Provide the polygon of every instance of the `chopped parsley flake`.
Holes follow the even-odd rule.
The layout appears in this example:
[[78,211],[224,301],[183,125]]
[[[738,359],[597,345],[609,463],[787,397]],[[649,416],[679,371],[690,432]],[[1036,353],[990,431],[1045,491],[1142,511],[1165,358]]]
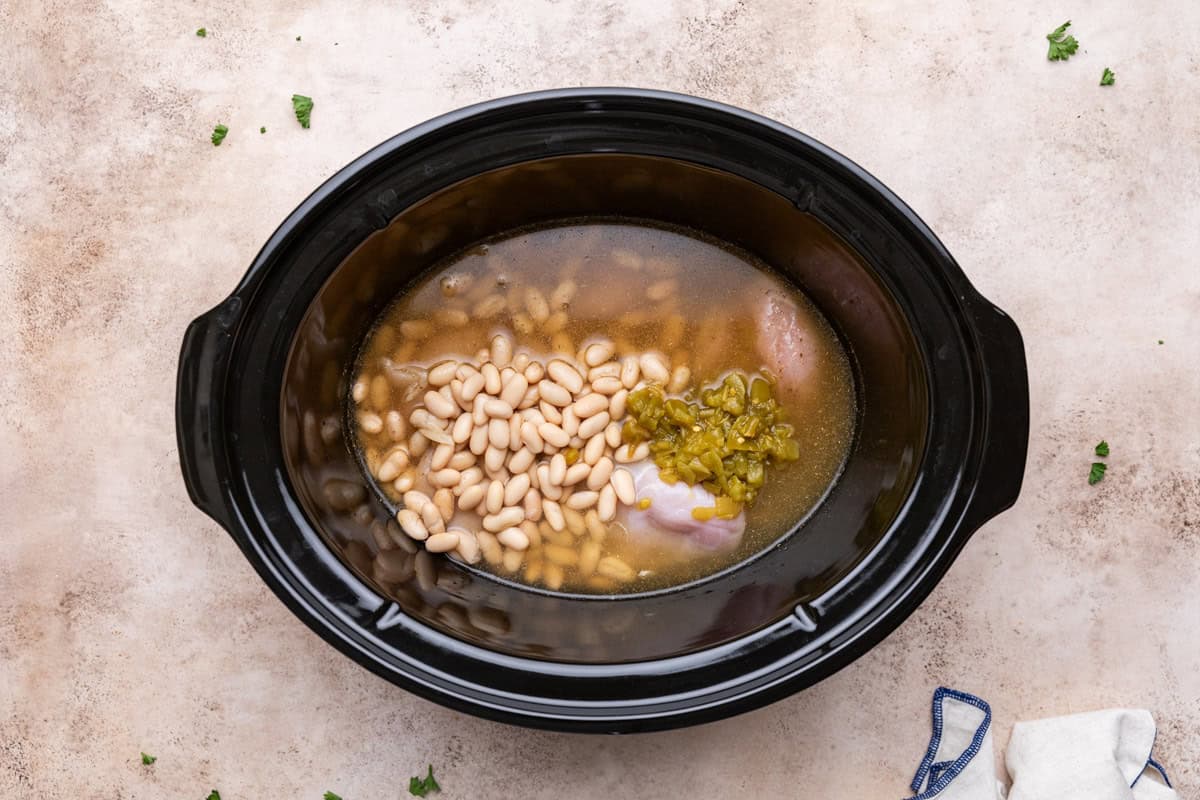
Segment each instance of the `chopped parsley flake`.
[[215,146],[219,146],[226,136],[228,132],[228,127],[223,124],[217,124],[214,129],[211,138],[212,144]]
[[202,27],[197,29],[195,35],[201,38],[206,38],[207,34],[206,28]]
[[1107,457],[1110,452],[1108,443],[1103,439],[1095,448],[1095,454],[1100,457]]
[[1110,69],[1106,67],[1103,72],[1100,82],[1100,86],[1112,86],[1115,82],[1115,74]]
[[417,777],[411,777],[409,785],[409,791],[412,796],[424,797],[432,791],[440,791],[440,787],[433,775],[431,765],[429,765],[427,775],[424,779]]
[[311,112],[314,104],[312,98],[297,94],[292,95],[292,103],[295,115],[302,127],[306,129],[310,127],[310,122]]
[[1079,44],[1075,37],[1065,34],[1066,29],[1072,24],[1069,20],[1046,36],[1049,43],[1048,59],[1052,61],[1066,60],[1077,51]]
[[141,752],[141,760],[143,765],[152,765],[157,759],[157,757]]
[[1105,463],[1101,462],[1092,462],[1090,472],[1088,478],[1089,485],[1093,485],[1099,482],[1104,477],[1107,467]]

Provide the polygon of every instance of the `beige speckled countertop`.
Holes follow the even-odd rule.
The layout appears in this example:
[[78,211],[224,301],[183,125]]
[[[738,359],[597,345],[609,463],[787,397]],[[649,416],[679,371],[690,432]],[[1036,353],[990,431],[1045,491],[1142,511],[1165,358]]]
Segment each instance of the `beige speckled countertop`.
[[[70,3],[0,2],[0,536],[0,795],[6,798],[195,798],[309,798],[331,788],[348,800],[400,798],[411,774],[433,762],[449,798],[729,797],[900,798],[926,743],[930,692],[943,683],[990,699],[1002,745],[1014,720],[1113,705],[1147,706],[1161,723],[1157,753],[1187,797],[1200,791],[1200,127],[1200,4],[1099,2],[1077,7],[941,0],[860,4],[715,0],[626,3],[435,0],[352,6],[338,2]],[[1015,317],[1025,333],[1032,383],[1032,431],[1026,487],[1017,507],[980,530],[925,605],[873,652],[810,691],[744,717],[681,732],[603,739],[526,731],[475,720],[410,696],[361,669],[310,633],[264,587],[228,536],[189,504],[178,472],[172,409],[177,347],[186,323],[229,291],[276,224],[326,176],[375,143],[430,116],[482,99],[540,87],[605,84],[677,89],[747,107],[795,126],[854,158],[904,197],[941,236],[980,290]],[[1070,16],[1083,48],[1069,63],[1048,63],[1043,34]],[[1093,488],[1085,482],[1092,444],[1104,437],[1113,445],[1108,478]],[[297,127],[288,98],[295,91],[315,97],[312,130]],[[215,122],[231,127],[220,149],[208,143]],[[1115,87],[1097,86],[1105,65],[1117,72]],[[136,762],[141,749],[159,756],[151,769]]]

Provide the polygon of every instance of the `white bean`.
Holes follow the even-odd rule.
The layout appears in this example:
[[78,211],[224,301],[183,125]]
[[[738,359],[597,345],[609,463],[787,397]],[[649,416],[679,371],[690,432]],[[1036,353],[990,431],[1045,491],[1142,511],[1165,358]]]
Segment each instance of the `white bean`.
[[609,408],[610,417],[615,420],[625,417],[628,396],[629,392],[627,389],[623,388],[612,396]]
[[518,527],[508,527],[498,533],[497,536],[498,541],[503,545],[514,550],[523,551],[529,547],[529,539],[525,532]]
[[541,494],[538,489],[532,488],[525,494],[523,505],[525,510],[526,520],[535,522],[541,519],[542,515],[542,499]]
[[515,451],[521,449],[522,445],[521,436],[522,419],[515,414],[508,419],[509,433],[509,449]]
[[575,415],[580,419],[586,419],[595,415],[602,411],[607,410],[609,406],[609,400],[603,395],[597,393],[593,393],[583,397],[575,402],[571,407],[574,411]]
[[619,378],[612,376],[603,376],[592,382],[592,389],[596,392],[606,395],[613,395],[620,391],[623,387]]
[[545,373],[545,369],[540,362],[533,361],[524,369],[524,376],[527,381],[527,386],[534,386],[543,379]]
[[496,419],[494,418],[489,421],[488,428],[488,438],[491,446],[501,450],[505,450],[509,447],[510,428],[507,419]]
[[465,511],[474,509],[485,497],[486,491],[483,485],[476,483],[465,488],[459,497],[458,504],[459,508]]
[[595,367],[609,360],[613,355],[615,348],[612,340],[603,340],[587,347],[584,353],[584,362],[590,367]]
[[437,387],[448,385],[455,376],[457,370],[459,365],[457,361],[448,360],[437,363],[428,370],[427,377],[427,381],[430,386]]
[[609,413],[605,410],[600,413],[585,420],[579,425],[577,433],[583,439],[589,439],[597,434],[602,433],[608,425],[611,420]]
[[448,464],[454,452],[454,448],[452,444],[438,444],[433,453],[430,464],[430,468],[435,471],[445,468]]
[[554,359],[547,364],[546,371],[553,381],[573,394],[581,391],[584,381],[582,375],[570,364],[560,359]]
[[481,373],[485,379],[484,388],[489,395],[498,395],[502,388],[502,382],[499,370],[495,363],[487,362],[481,368]]
[[489,419],[484,409],[485,404],[489,398],[488,395],[481,393],[474,398],[472,412],[472,420],[476,426],[486,426]]
[[489,514],[483,517],[483,529],[496,533],[506,528],[516,526],[525,519],[525,512],[523,508],[508,507],[503,509],[499,512],[495,514]]
[[488,426],[474,427],[468,442],[469,451],[477,456],[483,455],[488,445]]
[[432,501],[422,507],[420,512],[421,518],[427,530],[432,534],[443,532],[445,529],[444,521],[438,508]]
[[454,416],[456,409],[455,403],[451,400],[444,397],[439,392],[429,391],[424,396],[424,405],[430,412],[440,419],[447,420]]
[[568,305],[575,295],[578,289],[577,284],[572,280],[568,279],[557,286],[550,296],[550,303],[556,309],[560,309]]
[[547,380],[543,380],[538,383],[539,394],[541,398],[554,405],[560,407],[566,406],[571,403],[572,395],[568,389],[556,382]]
[[451,437],[455,444],[461,445],[469,439],[474,429],[474,425],[471,413],[465,411],[456,419],[451,432]]
[[485,378],[480,372],[475,372],[463,380],[462,395],[464,400],[468,402],[472,402],[479,392],[484,389],[485,383]]
[[577,434],[579,427],[579,419],[574,410],[574,406],[568,406],[563,411],[563,419],[559,426],[569,437],[573,437]]
[[521,427],[521,439],[527,449],[534,454],[540,454],[544,449],[544,443],[537,426],[530,422],[524,422]]
[[562,419],[561,411],[556,407],[544,399],[539,402],[538,406],[539,410],[543,416],[545,421],[557,424],[561,423]]
[[509,403],[499,399],[489,398],[483,404],[484,413],[489,417],[494,419],[499,418],[506,420],[512,416],[514,412],[513,406]]
[[565,529],[566,525],[561,508],[558,503],[548,499],[543,499],[543,510],[546,521],[554,530],[561,531]]
[[597,434],[587,441],[583,451],[583,459],[585,463],[595,466],[602,457],[608,444],[602,434]]
[[599,497],[599,493],[595,491],[584,491],[572,494],[566,501],[567,507],[578,511],[587,510],[597,503]]
[[565,477],[567,466],[564,454],[559,453],[553,456],[549,464],[548,479],[551,484],[561,486]]
[[484,560],[490,565],[497,566],[501,563],[503,555],[503,548],[492,533],[485,531],[480,531],[476,535],[479,548]]
[[459,541],[456,549],[458,554],[466,563],[471,564],[478,563],[481,557],[480,549],[478,541],[474,535],[467,531],[455,528],[448,531],[457,534]]
[[642,373],[648,381],[665,384],[669,380],[670,374],[665,358],[659,353],[650,352],[642,355],[639,359],[639,366]]
[[425,546],[428,551],[434,553],[445,553],[455,549],[459,544],[460,538],[458,534],[450,531],[432,534],[426,541]]
[[543,440],[555,447],[562,448],[568,445],[571,437],[558,426],[548,422],[538,426],[537,430]]
[[538,289],[531,287],[526,290],[525,297],[525,307],[532,319],[539,323],[544,322],[550,315],[550,309],[545,297]]
[[476,457],[467,450],[460,450],[455,452],[449,461],[447,466],[452,469],[463,471],[473,466],[476,462]]
[[600,574],[618,581],[627,581],[632,579],[635,574],[632,568],[616,557],[609,556],[600,559],[597,565],[597,572]]
[[393,409],[385,415],[384,422],[390,438],[394,441],[398,442],[403,440],[407,432],[407,425],[402,415],[397,411]]
[[449,468],[444,468],[431,473],[430,478],[430,482],[435,486],[448,488],[457,485],[461,477],[461,472],[455,469]]
[[359,378],[353,385],[351,395],[355,403],[360,403],[367,397],[368,389],[368,382],[363,378]]
[[485,508],[489,514],[497,514],[504,506],[504,484],[498,480],[492,480],[488,486],[485,504]]
[[[497,367],[503,367],[508,366],[511,361],[512,355],[512,344],[508,337],[502,334],[498,334],[492,338],[491,347],[491,358]],[[498,392],[492,392],[489,388],[489,393],[494,394]]]
[[358,417],[359,424],[363,431],[369,434],[376,434],[383,430],[383,420],[379,415],[372,412],[361,412]]
[[429,534],[418,513],[414,510],[410,508],[405,508],[397,512],[396,518],[398,523],[407,535],[416,540],[424,540],[428,538]]
[[514,408],[522,402],[529,387],[528,381],[523,374],[516,374],[504,386],[500,395],[499,400],[505,403],[510,407]]
[[607,426],[604,432],[605,442],[611,447],[615,449],[621,445],[622,440],[620,424],[614,421]]
[[423,492],[416,490],[411,490],[404,493],[402,499],[406,507],[411,508],[416,511],[419,512],[423,506],[431,502],[431,498]]
[[681,393],[688,385],[691,378],[691,371],[686,365],[679,365],[674,370],[666,390],[671,393]]
[[619,501],[626,505],[633,505],[636,501],[636,494],[635,485],[631,474],[626,470],[622,468],[614,470],[610,480]]
[[527,472],[534,460],[534,454],[526,447],[522,447],[509,457],[507,464],[509,471],[515,475],[520,473]]
[[597,503],[597,512],[599,519],[603,522],[610,522],[615,518],[616,512],[616,496],[615,491],[610,483],[600,490]]
[[617,448],[614,457],[615,461],[622,464],[631,463],[645,459],[649,454],[649,446],[647,442],[642,442],[635,447],[631,447],[623,445]]
[[531,483],[528,474],[522,472],[510,479],[504,489],[503,496],[503,504],[506,506],[514,506],[521,502],[531,487]]
[[614,467],[614,463],[611,458],[604,456],[598,460],[596,464],[591,469],[587,477],[587,481],[586,485],[589,490],[598,491],[608,482],[613,472]]
[[621,368],[619,376],[624,388],[631,390],[636,386],[640,376],[639,362],[637,356],[629,355],[621,359]]
[[602,377],[611,377],[619,379],[620,371],[620,365],[615,362],[609,362],[590,369],[587,376],[589,381],[593,382]]
[[562,484],[564,487],[573,486],[587,478],[592,468],[585,461],[579,461],[567,468]]
[[492,446],[488,446],[484,454],[484,465],[489,474],[493,476],[497,476],[503,468],[506,455],[506,451]]
[[444,488],[435,492],[433,499],[433,505],[436,506],[441,516],[445,522],[449,522],[454,512],[454,496],[450,489]]

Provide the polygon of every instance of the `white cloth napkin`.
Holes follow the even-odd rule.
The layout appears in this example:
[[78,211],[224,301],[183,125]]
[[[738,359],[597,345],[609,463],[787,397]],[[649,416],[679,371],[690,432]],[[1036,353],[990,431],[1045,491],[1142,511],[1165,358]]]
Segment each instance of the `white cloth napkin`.
[[[1005,760],[1012,783],[1007,800],[1179,800],[1162,767],[1151,756],[1157,730],[1152,717],[1146,710],[1114,709],[1015,724]],[[989,704],[975,696],[940,687],[933,697],[933,730],[929,746],[911,785],[914,800],[1004,800],[1004,790],[996,776]]]

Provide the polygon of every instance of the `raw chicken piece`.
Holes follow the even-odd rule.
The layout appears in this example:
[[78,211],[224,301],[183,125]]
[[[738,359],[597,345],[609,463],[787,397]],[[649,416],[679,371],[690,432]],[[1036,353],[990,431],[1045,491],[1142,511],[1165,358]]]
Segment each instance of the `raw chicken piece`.
[[819,357],[815,347],[817,340],[811,333],[808,325],[795,303],[777,290],[769,290],[759,303],[756,323],[758,334],[758,351],[766,367],[775,374],[783,385],[796,389],[802,386],[816,368]]
[[627,467],[634,479],[638,500],[650,499],[650,507],[644,511],[631,507],[623,508],[621,512],[623,523],[633,536],[667,536],[704,551],[722,551],[737,548],[745,528],[744,512],[732,519],[713,518],[706,521],[697,520],[691,514],[693,507],[714,507],[715,497],[700,485],[690,486],[682,480],[672,485],[661,480],[657,466],[647,460]]

